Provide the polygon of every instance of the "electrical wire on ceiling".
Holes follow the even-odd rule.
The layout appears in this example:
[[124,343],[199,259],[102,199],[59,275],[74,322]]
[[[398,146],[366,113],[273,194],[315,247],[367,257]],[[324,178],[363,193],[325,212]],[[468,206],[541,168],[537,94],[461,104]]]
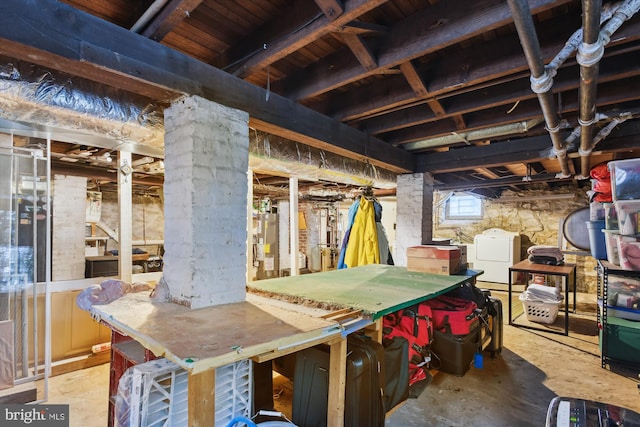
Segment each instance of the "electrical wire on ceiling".
[[[244,63],[259,53],[265,50],[268,50],[269,44],[265,42],[263,43],[261,48],[256,49],[243,57],[221,68],[224,71],[228,72],[237,65]],[[325,16],[324,13],[319,13],[308,21],[300,25],[299,27],[288,33],[283,35],[276,39],[270,42],[270,44],[274,44],[291,36],[295,34],[304,29],[315,22],[322,17]]]

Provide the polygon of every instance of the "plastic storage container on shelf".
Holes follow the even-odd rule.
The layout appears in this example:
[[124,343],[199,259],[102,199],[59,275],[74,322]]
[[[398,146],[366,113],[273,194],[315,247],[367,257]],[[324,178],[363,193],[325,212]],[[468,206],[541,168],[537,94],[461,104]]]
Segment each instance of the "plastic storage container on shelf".
[[607,322],[599,332],[601,346],[603,342],[603,335],[606,335],[606,353],[609,360],[630,364],[637,366],[640,362],[640,330],[637,326],[637,322],[630,320],[617,317],[609,316]]
[[[623,307],[611,306],[607,306],[608,313],[606,314],[610,317],[615,317],[628,320],[635,321],[640,321],[640,310],[628,309]],[[600,311],[602,309],[602,301],[600,298],[597,303]]]
[[605,228],[608,230],[619,230],[619,224],[618,220],[617,211],[614,203],[602,203],[604,210]]
[[627,160],[612,161],[608,163],[608,167],[611,177],[612,195],[613,201],[624,200],[629,200],[640,199],[640,159],[629,159]]
[[616,235],[620,265],[623,269],[628,270],[640,271],[640,237],[621,235]]
[[617,230],[615,230],[615,233],[611,232],[613,230],[603,230],[605,237],[605,241],[607,260],[611,263],[617,266],[620,264],[618,248],[617,237]]
[[589,220],[604,220],[605,218],[606,213],[605,208],[605,203],[601,202],[591,202],[589,206],[590,208],[590,215]]
[[630,309],[640,310],[640,279],[632,277],[621,276],[610,274],[608,280],[607,305],[611,307],[615,306]]
[[640,200],[624,200],[615,202],[615,207],[617,214],[620,234],[627,235],[633,235],[640,234],[640,225],[638,219],[640,212]]

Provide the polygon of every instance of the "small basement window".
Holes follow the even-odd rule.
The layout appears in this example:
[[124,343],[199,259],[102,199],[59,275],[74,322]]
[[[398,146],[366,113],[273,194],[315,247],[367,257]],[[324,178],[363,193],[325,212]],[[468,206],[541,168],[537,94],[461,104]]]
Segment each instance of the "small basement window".
[[445,202],[444,207],[444,220],[468,220],[483,219],[483,205],[481,199],[473,195],[466,193],[452,193]]

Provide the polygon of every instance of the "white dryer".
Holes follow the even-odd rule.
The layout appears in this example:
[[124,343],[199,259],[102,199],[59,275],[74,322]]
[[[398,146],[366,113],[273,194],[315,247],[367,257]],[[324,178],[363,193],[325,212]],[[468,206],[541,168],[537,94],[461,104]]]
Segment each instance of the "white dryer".
[[497,228],[491,228],[474,237],[475,259],[473,263],[473,268],[477,270],[483,270],[484,274],[478,277],[479,280],[488,282],[505,283],[509,283],[509,267],[521,260],[521,242],[519,233],[510,232]]

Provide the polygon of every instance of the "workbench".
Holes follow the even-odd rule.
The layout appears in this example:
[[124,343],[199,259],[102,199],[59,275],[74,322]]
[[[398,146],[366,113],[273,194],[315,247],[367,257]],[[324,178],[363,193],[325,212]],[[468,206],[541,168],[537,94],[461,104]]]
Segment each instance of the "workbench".
[[251,282],[248,287],[250,291],[297,303],[311,302],[317,305],[322,305],[336,309],[347,308],[361,311],[363,316],[375,321],[387,314],[391,313],[445,293],[469,280],[474,280],[482,271],[465,270],[455,275],[441,275],[409,271],[404,267],[375,264],[365,266],[305,275],[279,278]]
[[306,307],[277,301],[277,297],[323,305],[332,310],[341,308],[358,314],[357,329],[373,324],[386,314],[444,293],[476,277],[480,272],[468,270],[459,275],[451,276],[407,272],[406,268],[384,265],[370,265],[355,268],[252,282],[249,288],[271,296],[266,298],[248,294],[246,301],[192,310],[177,304],[151,302],[148,293],[128,294],[110,304],[93,306],[91,311],[94,318],[108,325],[113,329],[136,340],[158,357],[165,357],[189,372],[188,390],[189,426],[214,426],[214,410],[215,368],[246,359],[262,362],[320,344],[329,344],[330,350],[328,424],[337,427],[343,426],[346,376],[346,330],[338,317],[312,315]]

